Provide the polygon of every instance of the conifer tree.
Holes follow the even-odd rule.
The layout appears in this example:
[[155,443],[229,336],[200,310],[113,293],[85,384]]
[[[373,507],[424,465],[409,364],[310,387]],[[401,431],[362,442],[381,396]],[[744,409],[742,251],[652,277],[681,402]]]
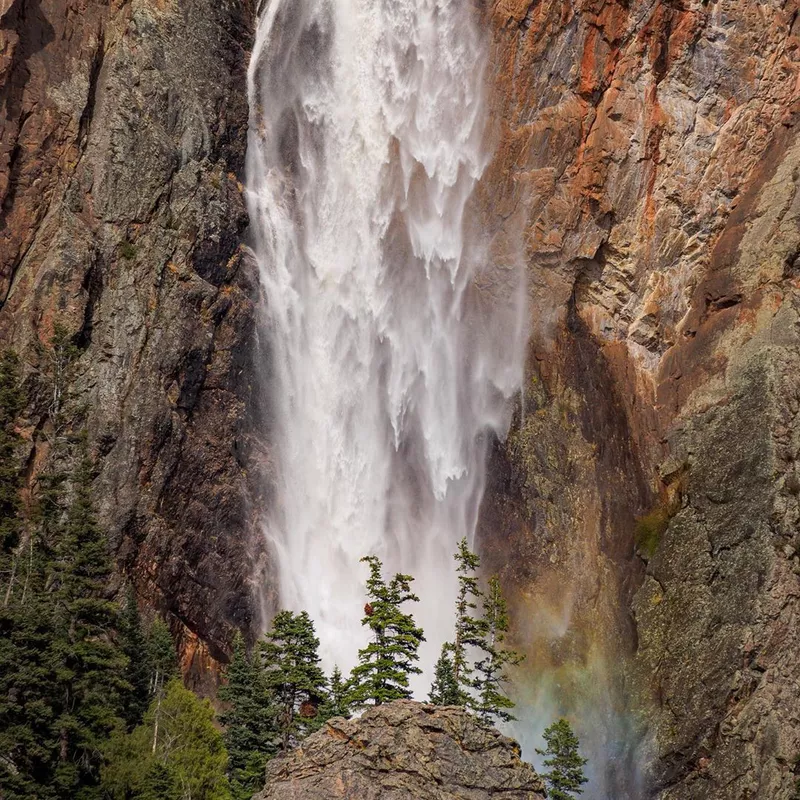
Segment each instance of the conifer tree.
[[150,678],[150,694],[156,696],[163,693],[164,687],[171,679],[179,675],[175,649],[175,643],[167,623],[160,617],[154,617],[147,639],[147,658],[149,662]]
[[435,667],[435,676],[429,694],[429,702],[435,705],[462,705],[463,696],[456,681],[451,653],[454,646],[450,643],[445,643],[442,648],[440,656]]
[[506,681],[506,667],[518,665],[522,659],[521,655],[512,650],[505,648],[504,643],[509,627],[509,621],[506,602],[502,595],[499,580],[496,576],[490,579],[487,593],[484,598],[484,606],[482,623],[485,630],[485,636],[480,645],[486,656],[474,666],[477,674],[474,683],[478,698],[473,699],[472,705],[479,717],[486,723],[490,723],[494,720],[509,721],[515,719],[509,710],[516,704],[503,692],[503,685]]
[[220,688],[219,698],[229,704],[229,708],[221,715],[220,720],[225,727],[224,739],[229,758],[228,773],[234,800],[247,800],[262,787],[266,762],[277,750],[277,734],[274,707],[266,689],[263,670],[258,659],[248,654],[243,636],[238,631],[234,639],[231,663],[226,673],[227,683]]
[[316,727],[319,708],[326,699],[326,678],[319,665],[320,659],[318,653],[319,641],[316,636],[313,623],[307,612],[295,613],[288,611],[281,611],[275,616],[271,630],[260,644],[259,649],[266,688],[275,706],[277,727],[281,749],[286,750],[293,746]]
[[544,732],[543,737],[547,745],[545,750],[535,750],[540,755],[545,756],[543,764],[551,769],[543,775],[547,788],[548,798],[552,800],[570,800],[583,792],[582,787],[587,781],[583,769],[588,760],[581,757],[579,751],[579,742],[567,720],[562,718],[547,728]]
[[61,698],[50,655],[51,644],[56,635],[51,606],[44,591],[45,579],[44,563],[35,549],[32,565],[27,558],[23,562],[27,572],[20,585],[25,587],[25,599],[22,591],[15,592],[6,606],[0,605],[0,784],[4,800],[53,800],[56,796],[54,785],[54,773],[59,753],[59,739],[55,721]]
[[5,351],[0,354],[0,587],[2,591],[0,601],[7,605],[13,586],[16,570],[16,549],[21,541],[22,523],[20,516],[22,474],[17,451],[21,439],[14,426],[25,402],[21,386],[19,359],[13,351]]
[[152,672],[152,661],[150,656],[148,638],[143,627],[133,586],[129,584],[126,594],[125,606],[120,617],[119,637],[122,651],[128,660],[125,676],[126,682],[129,686],[124,698],[124,716],[129,730],[141,723],[150,701],[150,687]]
[[167,686],[171,680],[178,677],[178,670],[173,639],[166,622],[157,616],[153,622],[148,639],[148,654],[150,662],[150,693],[153,697],[152,750],[156,751],[159,745],[159,737],[161,733],[162,705]]
[[112,566],[106,540],[96,520],[91,494],[93,468],[84,436],[80,442],[78,463],[73,478],[73,498],[68,510],[55,566],[53,603],[56,635],[50,647],[50,660],[63,701],[58,711],[59,760],[55,784],[60,795],[93,797],[88,788],[98,785],[101,747],[113,730],[122,724],[121,715],[122,697],[131,689],[124,679],[128,661],[112,634],[118,623],[118,608],[106,595]]
[[469,648],[479,647],[483,644],[486,631],[484,621],[474,615],[482,596],[478,582],[477,571],[480,565],[479,557],[469,549],[466,538],[459,542],[454,558],[456,562],[459,588],[456,603],[456,616],[454,638],[451,648],[454,680],[459,689],[460,696],[458,704],[463,705],[468,704],[471,696],[469,691],[473,686],[473,669],[469,659]]
[[415,625],[412,615],[403,612],[400,607],[407,602],[418,602],[419,598],[411,591],[412,576],[397,573],[388,584],[382,577],[382,563],[376,556],[369,556],[361,560],[369,565],[370,575],[367,581],[368,601],[361,624],[371,629],[372,641],[358,653],[359,663],[352,671],[348,701],[354,707],[383,704],[396,699],[410,698],[409,675],[422,673],[417,665],[419,644],[424,641],[423,630]]
[[347,699],[348,691],[348,687],[338,666],[334,666],[332,674],[328,684],[328,699],[323,708],[323,714],[324,720],[330,719],[334,717],[339,717],[350,718],[350,707]]
[[35,797],[45,800],[55,797],[54,770],[57,763],[59,743],[54,721],[61,699],[50,656],[50,647],[56,635],[51,599],[45,589],[50,569],[50,555],[43,546],[40,532],[32,527],[25,531],[20,501],[21,469],[16,450],[20,441],[14,422],[28,400],[21,388],[19,362],[15,354],[7,351],[0,355],[0,783],[4,800],[20,800]]

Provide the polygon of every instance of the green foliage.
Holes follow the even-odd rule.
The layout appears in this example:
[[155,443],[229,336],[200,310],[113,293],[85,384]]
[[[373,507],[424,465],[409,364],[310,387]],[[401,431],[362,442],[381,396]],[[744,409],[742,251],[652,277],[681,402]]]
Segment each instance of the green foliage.
[[60,481],[49,497],[53,509],[39,521],[26,542],[15,590],[9,594],[0,616],[0,767],[6,800],[34,797],[85,800],[99,797],[100,747],[121,724],[122,703],[131,686],[124,680],[129,660],[116,642],[119,609],[105,596],[112,567],[105,536],[96,522],[91,492],[93,472],[84,436],[79,442],[71,481]]
[[147,645],[147,658],[149,663],[150,677],[150,693],[155,696],[162,693],[166,683],[179,675],[174,642],[169,628],[164,620],[160,617],[156,617],[153,622],[149,633]]
[[468,657],[469,648],[482,646],[486,632],[485,621],[472,615],[483,596],[478,583],[477,571],[480,565],[479,557],[469,549],[466,538],[462,538],[458,545],[458,549],[454,557],[456,562],[459,587],[456,603],[456,615],[454,639],[452,646],[453,675],[460,692],[459,706],[469,704],[470,694],[469,690],[474,687],[473,670]]
[[135,259],[137,254],[137,248],[131,242],[125,241],[120,244],[119,249],[120,255],[126,260],[130,261]]
[[435,705],[449,706],[462,704],[463,697],[455,677],[453,662],[451,654],[454,646],[450,643],[445,643],[435,667],[435,676],[429,694],[429,702]]
[[502,595],[499,580],[496,576],[490,579],[484,602],[482,625],[485,631],[485,637],[479,645],[486,655],[475,666],[477,676],[473,684],[478,697],[471,702],[479,718],[487,724],[496,720],[509,721],[514,719],[510,711],[515,705],[502,689],[507,680],[506,672],[507,666],[516,666],[522,661],[522,655],[504,647],[505,637],[509,628],[509,620],[506,602]]
[[247,800],[262,788],[266,762],[277,750],[278,735],[276,726],[275,709],[267,690],[264,672],[259,659],[248,654],[245,641],[238,631],[234,640],[232,659],[226,674],[227,682],[219,691],[220,699],[229,704],[229,708],[221,715],[220,720],[225,727],[224,739],[229,758],[228,773],[234,800]]
[[24,406],[19,359],[14,352],[6,350],[0,353],[0,566],[2,570],[0,586],[10,591],[13,580],[13,568],[16,561],[14,552],[20,543],[22,534],[22,521],[20,517],[22,474],[17,452],[21,439],[15,428],[15,424]]
[[348,702],[355,707],[375,705],[410,697],[409,675],[422,673],[415,663],[418,659],[418,648],[424,637],[422,629],[416,626],[412,616],[401,611],[401,606],[408,602],[418,602],[419,598],[409,589],[414,578],[399,573],[387,584],[382,577],[382,563],[376,556],[370,556],[362,559],[369,566],[370,576],[367,582],[368,601],[362,623],[372,631],[372,641],[358,653],[359,663],[353,670],[350,681],[351,689],[348,695]]
[[226,774],[227,756],[221,735],[214,725],[214,712],[208,701],[202,701],[184,687],[179,679],[174,678],[166,685],[164,695],[153,700],[142,724],[128,734],[119,732],[111,738],[105,749],[107,763],[103,771],[103,786],[107,797],[117,800],[224,800],[230,800],[231,795]]
[[543,775],[550,800],[570,800],[583,792],[582,787],[587,781],[583,769],[587,761],[579,755],[579,742],[567,720],[562,718],[546,729],[543,735],[546,745],[546,750],[535,750],[540,755],[545,756],[544,765],[551,769]]
[[25,560],[28,573],[7,604],[0,606],[0,782],[4,800],[52,799],[57,797],[54,786],[55,771],[59,755],[58,731],[55,722],[61,700],[51,657],[51,646],[56,634],[51,606],[45,593],[45,565],[34,549],[32,565]]
[[349,689],[338,666],[335,666],[328,684],[328,696],[326,701],[320,709],[320,716],[323,721],[336,717],[340,717],[349,718],[351,714],[348,698]]
[[664,505],[659,505],[645,515],[637,519],[635,533],[635,542],[638,551],[648,559],[652,558],[658,548],[660,542],[669,525],[672,516],[671,509]]
[[119,634],[120,646],[128,661],[125,673],[125,680],[129,687],[125,693],[124,704],[124,716],[128,730],[140,723],[147,709],[150,699],[150,687],[152,672],[151,659],[149,655],[149,642],[143,627],[133,586],[129,585],[127,590],[124,608],[120,617]]
[[326,678],[319,665],[320,659],[318,654],[319,642],[316,636],[313,623],[307,612],[295,613],[288,611],[281,611],[275,616],[271,630],[259,645],[259,650],[266,688],[275,707],[276,725],[283,751],[295,745],[299,740],[319,726],[318,709],[326,698]]
[[91,494],[93,468],[84,437],[81,442],[78,463],[73,478],[73,499],[68,509],[62,537],[57,547],[52,579],[56,634],[50,646],[50,660],[62,701],[55,720],[59,738],[60,760],[56,778],[57,791],[66,796],[95,797],[86,787],[96,786],[99,776],[101,747],[112,732],[123,724],[120,714],[123,699],[131,688],[124,680],[127,659],[113,636],[118,624],[118,608],[105,594],[112,569],[106,539],[96,521]]

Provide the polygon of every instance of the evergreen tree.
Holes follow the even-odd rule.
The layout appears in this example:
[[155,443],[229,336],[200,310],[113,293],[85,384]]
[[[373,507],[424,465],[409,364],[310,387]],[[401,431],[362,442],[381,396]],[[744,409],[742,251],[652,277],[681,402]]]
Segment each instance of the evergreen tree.
[[44,563],[35,549],[32,565],[25,558],[24,563],[28,573],[23,580],[24,591],[15,592],[6,606],[0,605],[0,784],[3,800],[53,800],[56,796],[54,785],[54,774],[59,754],[59,738],[55,721],[61,699],[50,655],[50,647],[56,635],[51,606],[44,590],[45,582]]
[[221,735],[214,725],[214,713],[208,701],[202,701],[184,687],[179,678],[173,678],[166,686],[158,709],[160,734],[154,743],[158,699],[154,698],[142,724],[128,734],[121,732],[112,737],[105,750],[106,764],[103,770],[103,786],[107,796],[115,800],[222,800],[230,800],[231,796],[226,774],[227,756]]
[[540,755],[545,756],[544,765],[551,769],[543,775],[550,800],[570,800],[583,792],[582,787],[587,781],[583,769],[587,761],[579,755],[579,742],[567,720],[562,718],[553,724],[544,731],[543,737],[547,745],[545,750],[535,750]]
[[295,613],[288,611],[281,611],[275,616],[271,630],[259,647],[266,688],[275,706],[277,729],[279,733],[281,749],[287,750],[319,725],[318,714],[320,705],[326,700],[326,678],[319,665],[320,659],[318,653],[319,641],[315,634],[314,625],[307,612]]
[[5,351],[0,354],[0,587],[2,591],[0,602],[8,604],[16,575],[16,550],[22,538],[22,521],[20,517],[22,474],[17,452],[21,439],[15,428],[16,421],[24,406],[24,397],[21,387],[21,377],[18,357],[11,351]]
[[457,564],[457,570],[459,589],[456,602],[456,617],[454,639],[451,649],[452,654],[453,676],[460,693],[458,705],[469,704],[471,695],[469,690],[474,687],[472,667],[468,656],[469,648],[479,647],[483,644],[486,631],[484,622],[473,614],[482,595],[478,582],[477,571],[480,565],[479,557],[469,549],[466,538],[462,538],[458,545],[458,549],[454,557]]
[[124,681],[127,659],[113,636],[118,622],[118,608],[105,596],[112,566],[106,540],[96,521],[91,494],[93,469],[85,438],[81,439],[78,463],[73,478],[73,499],[68,510],[55,566],[53,599],[56,635],[50,647],[51,663],[62,699],[56,722],[59,739],[59,761],[55,782],[59,796],[80,798],[100,796],[91,789],[98,785],[101,747],[113,730],[120,726],[122,699],[131,687]]
[[455,677],[452,657],[451,655],[453,647],[452,643],[445,643],[442,648],[441,654],[435,666],[435,676],[429,694],[429,702],[435,705],[462,705],[463,696]]
[[488,591],[484,598],[484,607],[482,623],[485,630],[485,637],[480,645],[486,656],[475,665],[477,676],[473,684],[477,692],[477,698],[472,701],[472,706],[483,721],[489,724],[494,720],[509,721],[515,719],[509,711],[516,704],[502,691],[506,678],[505,671],[508,666],[516,666],[521,662],[522,656],[514,651],[504,647],[504,640],[509,628],[509,621],[506,602],[502,595],[498,577],[492,577],[489,582]]
[[321,715],[324,721],[336,717],[350,718],[351,712],[347,697],[349,689],[338,666],[334,666],[332,674],[328,684],[328,698],[322,709]]
[[35,797],[44,800],[55,797],[54,773],[59,751],[59,741],[54,722],[61,699],[50,656],[50,647],[56,635],[51,598],[45,590],[51,566],[50,552],[44,547],[40,530],[22,519],[20,497],[22,477],[17,448],[20,438],[15,429],[16,419],[28,400],[21,388],[19,362],[13,353],[7,351],[0,355],[0,783],[4,800],[20,800]]
[[150,692],[153,697],[153,705],[152,746],[154,753],[157,749],[161,732],[162,702],[165,696],[167,686],[170,680],[178,677],[178,670],[173,639],[166,622],[157,616],[153,622],[148,639],[148,653],[150,661]]
[[128,659],[128,663],[125,674],[125,679],[130,688],[125,694],[124,703],[124,717],[129,730],[141,723],[150,701],[150,686],[153,672],[148,639],[143,627],[133,586],[129,584],[126,594],[125,604],[120,620],[120,643],[122,651]]
[[179,789],[166,764],[158,760],[152,760],[135,794],[135,800],[181,800],[185,796]]
[[234,639],[232,659],[226,674],[227,682],[220,688],[219,698],[229,704],[229,708],[221,715],[220,720],[225,727],[224,739],[229,758],[228,773],[234,800],[247,800],[262,787],[266,762],[276,752],[278,736],[276,730],[275,711],[265,685],[265,676],[258,659],[249,656],[242,633],[237,632]]
[[172,678],[180,676],[176,656],[174,640],[167,624],[161,617],[156,617],[153,621],[147,639],[147,648],[146,653],[150,674],[150,694],[158,696],[163,693],[164,687]]
[[408,602],[418,602],[419,598],[409,589],[414,578],[398,573],[387,585],[382,576],[382,563],[376,556],[370,556],[361,559],[369,565],[370,575],[367,581],[368,601],[362,621],[362,625],[369,627],[372,633],[372,641],[358,653],[359,663],[352,671],[348,701],[353,706],[379,705],[397,699],[410,698],[409,675],[422,673],[415,663],[418,659],[418,648],[424,637],[422,629],[415,625],[412,615],[401,612],[401,606]]

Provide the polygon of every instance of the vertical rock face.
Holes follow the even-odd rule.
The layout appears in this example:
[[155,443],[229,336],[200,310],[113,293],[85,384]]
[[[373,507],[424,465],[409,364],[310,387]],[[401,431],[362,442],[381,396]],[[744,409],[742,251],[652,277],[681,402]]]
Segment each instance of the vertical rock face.
[[[483,523],[486,555],[514,587],[520,640],[532,656],[540,688],[551,674],[564,692],[596,697],[598,684],[614,698],[647,713],[648,749],[657,759],[646,792],[668,798],[788,798],[794,789],[794,759],[800,751],[798,687],[800,683],[798,459],[800,182],[798,7],[796,2],[587,0],[497,0],[491,6],[498,150],[487,184],[501,226],[522,230],[529,275],[533,333],[524,401],[507,441],[496,449]],[[635,797],[633,769],[621,760],[604,785]],[[592,744],[597,753],[619,752],[602,739]]]
[[[798,4],[794,0],[495,0],[489,5],[496,154],[478,197],[497,241],[523,243],[519,255],[528,268],[532,335],[526,383],[509,438],[495,447],[481,526],[485,561],[509,586],[537,703],[556,707],[575,697],[597,763],[609,764],[595,785],[631,798],[789,798],[800,744],[800,473],[800,181]],[[254,14],[251,0],[0,0],[0,337],[21,352],[30,375],[37,371],[56,322],[66,326],[79,350],[75,394],[87,407],[90,438],[101,469],[96,491],[122,567],[143,595],[182,623],[187,668],[221,655],[231,625],[251,622],[259,611],[251,583],[263,568],[255,511],[269,476],[269,452],[261,439],[269,424],[256,404],[256,274],[240,244],[247,221],[240,186],[248,117],[244,76]],[[31,407],[30,481],[46,457],[46,413]],[[627,727],[634,712],[643,712],[647,723],[636,735]],[[652,757],[653,774],[638,776],[636,765]]]
[[[49,342],[55,324],[64,324],[80,351],[74,386],[78,402],[87,404],[90,439],[100,470],[95,490],[123,570],[132,576],[141,594],[183,623],[186,666],[208,652],[219,657],[231,622],[247,623],[257,611],[250,585],[258,538],[249,526],[247,471],[258,447],[246,431],[261,427],[245,424],[252,413],[255,272],[239,245],[247,220],[239,177],[243,169],[248,114],[245,75],[254,12],[247,0],[113,0],[8,0],[0,5],[1,146],[0,335],[21,353],[30,371],[37,371],[42,357],[37,344]],[[47,436],[34,436],[32,481]],[[32,426],[45,426],[45,417],[31,409]]]

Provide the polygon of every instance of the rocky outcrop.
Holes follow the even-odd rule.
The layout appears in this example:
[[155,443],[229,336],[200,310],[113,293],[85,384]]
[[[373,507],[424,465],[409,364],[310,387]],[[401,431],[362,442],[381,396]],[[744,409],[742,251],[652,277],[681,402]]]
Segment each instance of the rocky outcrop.
[[[800,209],[798,6],[793,2],[622,0],[497,0],[491,6],[497,155],[485,185],[500,239],[521,235],[529,278],[533,331],[524,399],[507,442],[496,447],[482,523],[485,557],[514,588],[519,643],[529,652],[538,699],[557,707],[575,704],[595,762],[609,764],[591,790],[615,795],[681,798],[790,798],[795,758],[800,751],[798,720],[800,581],[798,563],[798,372]],[[598,738],[597,707],[619,727]],[[655,769],[642,779],[636,767],[650,757]],[[630,724],[643,712],[647,725]]]
[[[8,0],[0,5],[1,198],[3,210],[0,234],[0,337],[21,352],[29,373],[35,376],[56,322],[64,325],[80,350],[73,387],[77,403],[86,406],[90,440],[100,471],[95,490],[123,572],[132,578],[145,601],[170,613],[182,637],[186,668],[201,673],[210,655],[221,657],[232,623],[247,625],[259,613],[251,585],[259,540],[247,502],[256,499],[247,478],[266,457],[249,432],[266,426],[252,424],[258,390],[254,380],[254,305],[258,290],[256,270],[239,245],[247,222],[241,187],[248,113],[245,76],[255,11],[248,1],[158,0]],[[34,489],[39,465],[46,459],[47,417],[35,406],[30,409],[30,481]]]
[[266,789],[253,800],[308,800],[336,798],[355,800],[487,800],[492,797],[507,800],[544,800],[544,786],[532,767],[521,761],[519,746],[493,729],[483,727],[465,709],[425,705],[409,701],[397,702],[371,709],[357,720],[331,719],[322,730],[307,738],[298,749],[268,764]]

